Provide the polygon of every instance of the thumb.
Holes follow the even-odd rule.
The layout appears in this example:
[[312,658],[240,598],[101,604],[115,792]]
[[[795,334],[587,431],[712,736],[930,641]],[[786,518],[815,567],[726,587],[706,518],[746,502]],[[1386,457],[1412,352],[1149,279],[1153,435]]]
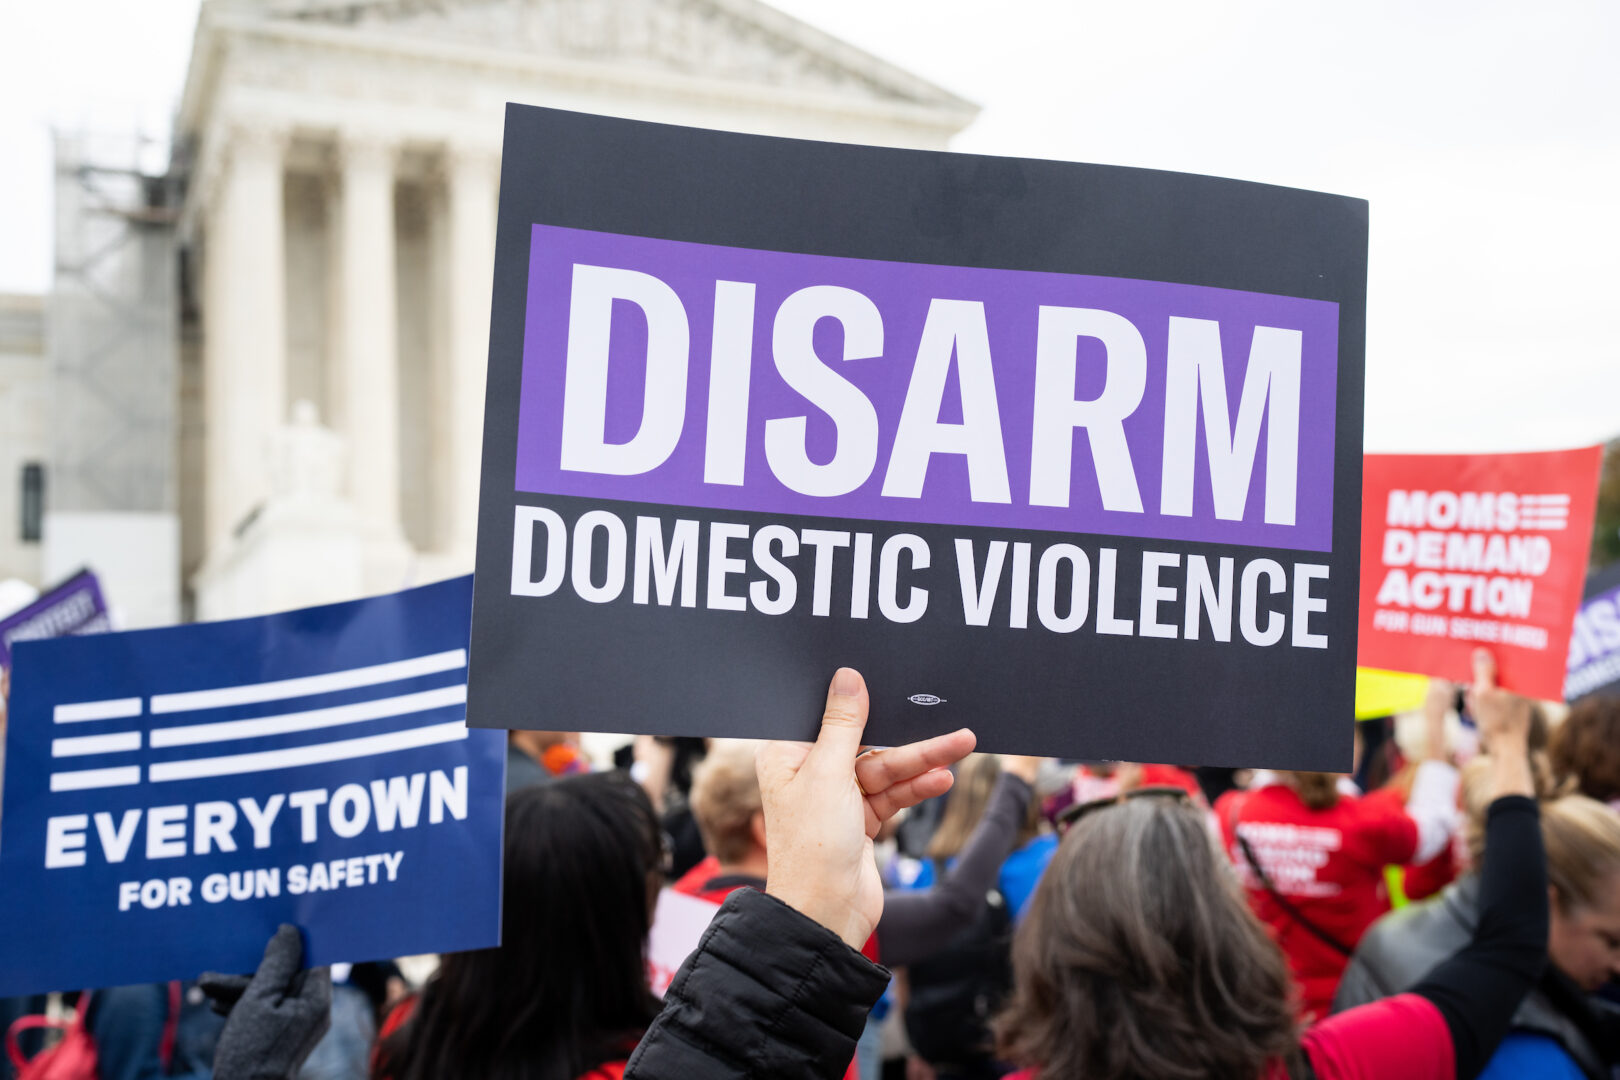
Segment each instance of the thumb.
[[811,754],[826,766],[853,770],[855,757],[859,754],[869,709],[869,697],[863,677],[854,669],[843,667],[836,672],[830,685],[821,728]]
[[1472,660],[1473,664],[1473,690],[1478,693],[1495,687],[1497,678],[1497,666],[1493,655],[1488,649],[1480,648],[1474,651]]
[[245,996],[280,996],[288,992],[289,985],[302,967],[303,941],[298,927],[282,923],[267,945],[263,957],[245,992]]

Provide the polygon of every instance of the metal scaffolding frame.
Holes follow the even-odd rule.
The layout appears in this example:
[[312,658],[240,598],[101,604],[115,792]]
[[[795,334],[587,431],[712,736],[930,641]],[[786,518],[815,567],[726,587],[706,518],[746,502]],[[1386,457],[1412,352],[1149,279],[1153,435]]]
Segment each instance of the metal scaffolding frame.
[[142,142],[133,138],[114,139],[55,133],[55,269],[46,325],[53,389],[49,503],[51,512],[177,512],[178,504],[179,329],[177,235],[180,182],[173,172],[152,173],[141,169]]

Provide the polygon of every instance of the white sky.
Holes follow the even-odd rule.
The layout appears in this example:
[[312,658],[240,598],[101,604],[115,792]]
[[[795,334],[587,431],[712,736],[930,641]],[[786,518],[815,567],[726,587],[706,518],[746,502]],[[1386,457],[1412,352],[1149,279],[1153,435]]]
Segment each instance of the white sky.
[[[1366,445],[1371,450],[1557,449],[1620,435],[1620,5],[1606,0],[1442,0],[1330,4],[1290,0],[773,0],[778,6],[981,103],[983,114],[955,145],[960,150],[1164,168],[1312,188],[1368,198],[1372,206]],[[198,0],[0,0],[0,291],[44,292],[50,282],[50,125],[163,135],[184,75]]]

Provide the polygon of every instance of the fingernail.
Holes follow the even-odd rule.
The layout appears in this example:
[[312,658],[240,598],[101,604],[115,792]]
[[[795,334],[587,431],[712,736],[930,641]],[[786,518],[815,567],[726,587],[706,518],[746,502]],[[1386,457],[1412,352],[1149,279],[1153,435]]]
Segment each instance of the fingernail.
[[831,686],[831,694],[838,696],[853,696],[859,693],[861,685],[861,679],[857,672],[850,668],[844,667],[837,670],[833,678]]

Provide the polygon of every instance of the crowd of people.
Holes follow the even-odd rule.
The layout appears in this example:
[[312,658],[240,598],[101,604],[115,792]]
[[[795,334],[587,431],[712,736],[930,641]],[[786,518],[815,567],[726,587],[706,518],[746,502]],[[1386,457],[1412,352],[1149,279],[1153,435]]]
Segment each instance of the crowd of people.
[[[638,739],[614,769],[591,772],[572,732],[512,734],[505,824],[502,945],[448,956],[415,988],[392,964],[301,971],[298,931],[283,927],[253,976],[205,975],[197,984],[99,989],[78,1002],[104,1080],[165,1076],[406,1080],[587,1080],[755,1077],[1068,1080],[1385,1078],[1620,1078],[1620,699],[1589,699],[1553,725],[1535,704],[1499,689],[1484,652],[1466,689],[1437,682],[1424,705],[1418,739],[1393,740],[1378,722],[1359,734],[1356,775],[1185,769],[1166,764],[1077,762],[978,754],[967,730],[900,747],[862,747],[869,698],[862,677],[847,668],[835,674],[815,744]],[[648,980],[648,942],[662,890],[715,905],[709,928],[660,1001]]]

